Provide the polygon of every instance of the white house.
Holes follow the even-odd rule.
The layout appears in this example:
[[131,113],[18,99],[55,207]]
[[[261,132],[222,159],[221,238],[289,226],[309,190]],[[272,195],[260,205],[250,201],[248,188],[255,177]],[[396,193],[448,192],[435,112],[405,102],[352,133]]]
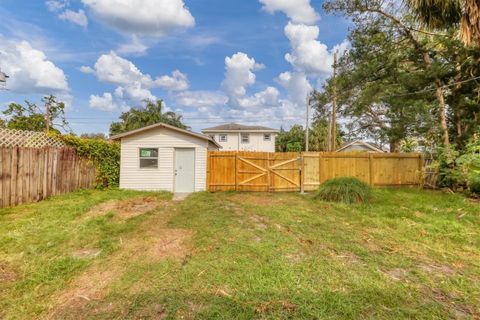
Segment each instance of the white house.
[[203,133],[208,135],[214,139],[222,148],[222,150],[229,151],[250,151],[275,152],[275,140],[278,130],[260,126],[250,126],[233,123],[221,125],[215,127],[207,128],[202,130]]
[[162,123],[159,123],[142,128],[113,136],[110,138],[121,142],[120,188],[140,190],[162,190],[183,193],[206,190],[207,160],[207,150],[217,150],[221,147],[210,136],[185,130]]
[[359,152],[378,153],[383,153],[384,151],[379,148],[372,145],[361,140],[355,140],[345,144],[337,150],[335,151],[338,152]]

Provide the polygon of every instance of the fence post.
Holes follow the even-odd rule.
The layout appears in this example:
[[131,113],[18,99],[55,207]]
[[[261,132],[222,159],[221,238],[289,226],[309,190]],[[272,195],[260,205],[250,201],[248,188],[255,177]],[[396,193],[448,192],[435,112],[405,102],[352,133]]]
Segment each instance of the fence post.
[[300,188],[300,193],[302,194],[306,193],[304,191],[304,157],[302,152],[300,152],[299,155],[299,170]]
[[235,165],[234,170],[235,168],[234,172],[235,184],[235,191],[238,191],[238,185],[237,168],[238,156],[238,152],[235,152]]
[[373,188],[374,183],[373,174],[373,155],[371,152],[369,155],[369,183]]

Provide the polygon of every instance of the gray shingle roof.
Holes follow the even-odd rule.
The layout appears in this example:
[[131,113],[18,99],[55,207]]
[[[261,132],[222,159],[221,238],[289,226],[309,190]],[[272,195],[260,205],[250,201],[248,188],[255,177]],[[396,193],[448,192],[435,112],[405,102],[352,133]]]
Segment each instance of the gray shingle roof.
[[276,131],[278,130],[262,126],[255,126],[245,125],[234,123],[227,123],[229,124],[224,124],[213,127],[207,128],[202,130],[202,132],[215,131],[267,131]]

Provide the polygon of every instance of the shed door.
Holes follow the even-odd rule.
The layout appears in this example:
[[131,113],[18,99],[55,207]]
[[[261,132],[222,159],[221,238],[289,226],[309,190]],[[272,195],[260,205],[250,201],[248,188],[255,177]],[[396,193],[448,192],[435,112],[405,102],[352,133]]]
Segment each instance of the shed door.
[[175,192],[194,192],[195,180],[195,149],[175,149]]

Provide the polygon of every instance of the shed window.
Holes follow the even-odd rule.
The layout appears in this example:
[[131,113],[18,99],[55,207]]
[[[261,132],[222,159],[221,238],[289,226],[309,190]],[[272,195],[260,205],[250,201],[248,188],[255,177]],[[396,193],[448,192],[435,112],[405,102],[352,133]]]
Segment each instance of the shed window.
[[269,134],[264,134],[264,141],[271,141],[271,135]]
[[249,134],[243,133],[241,135],[241,142],[244,143],[249,143]]
[[219,134],[219,142],[227,142],[227,134]]
[[140,168],[158,168],[158,149],[156,148],[140,148]]

